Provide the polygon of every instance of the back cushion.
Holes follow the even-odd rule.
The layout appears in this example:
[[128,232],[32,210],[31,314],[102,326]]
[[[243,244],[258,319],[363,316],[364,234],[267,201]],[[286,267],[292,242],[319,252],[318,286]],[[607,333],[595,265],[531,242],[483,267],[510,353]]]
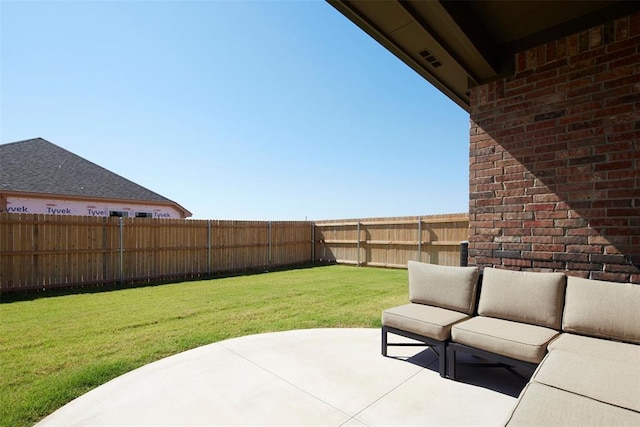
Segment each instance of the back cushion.
[[563,321],[563,331],[640,344],[640,285],[618,283],[579,278],[570,276],[568,279]]
[[442,266],[412,261],[408,261],[409,287],[410,302],[430,305],[453,310],[472,315],[475,309],[476,290],[479,273],[478,267],[458,267]]
[[515,321],[552,328],[559,330],[561,326],[561,322],[566,282],[566,276],[561,273],[527,272],[505,270],[486,267],[484,271],[478,311],[479,315]]

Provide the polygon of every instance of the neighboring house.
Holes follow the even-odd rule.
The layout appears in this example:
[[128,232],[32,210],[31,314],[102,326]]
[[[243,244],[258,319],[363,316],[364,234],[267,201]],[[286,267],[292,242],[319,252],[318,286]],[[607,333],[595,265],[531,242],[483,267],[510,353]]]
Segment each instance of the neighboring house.
[[186,218],[193,214],[177,203],[66,150],[42,138],[33,139],[0,145],[0,212],[69,215],[168,218]]

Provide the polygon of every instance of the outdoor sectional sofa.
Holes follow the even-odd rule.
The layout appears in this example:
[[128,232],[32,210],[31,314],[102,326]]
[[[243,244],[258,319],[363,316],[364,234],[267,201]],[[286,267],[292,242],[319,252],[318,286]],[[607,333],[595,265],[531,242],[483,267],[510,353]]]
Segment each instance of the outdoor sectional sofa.
[[539,426],[543,425],[584,426],[588,425],[609,426],[640,426],[640,286],[584,279],[568,276],[562,323],[562,333],[548,345],[548,352],[521,394],[515,407],[507,422],[507,426]]
[[485,268],[483,272],[483,277],[478,306],[477,315],[452,327],[451,338],[447,352],[450,379],[456,379],[456,353],[463,352],[509,366],[520,366],[534,370],[545,356],[549,342],[560,334],[563,305],[565,294],[566,277],[563,273],[527,272]]
[[533,374],[507,421],[507,426],[574,425],[640,425],[640,286],[569,277],[561,273],[525,272],[485,268],[481,280],[475,267],[445,267],[413,262],[408,263],[410,304],[383,311],[382,319],[382,354],[387,355],[388,332],[415,339],[434,348],[439,356],[439,372],[442,377],[456,378],[456,353],[470,353],[508,368],[515,366],[530,368]]
[[408,265],[409,287],[409,304],[385,310],[382,315],[382,355],[387,356],[387,346],[408,345],[388,342],[388,333],[404,336],[427,344],[439,356],[439,372],[442,377],[446,377],[446,348],[451,336],[451,327],[455,324],[470,318],[475,310],[477,284],[480,271],[474,267],[449,267],[409,261]]

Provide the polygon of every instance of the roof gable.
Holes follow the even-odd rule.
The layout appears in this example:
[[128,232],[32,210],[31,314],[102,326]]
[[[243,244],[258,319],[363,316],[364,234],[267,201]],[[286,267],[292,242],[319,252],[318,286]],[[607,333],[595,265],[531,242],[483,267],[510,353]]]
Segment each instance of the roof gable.
[[0,145],[0,190],[98,198],[121,199],[175,204],[176,203],[156,193],[42,138],[26,140]]

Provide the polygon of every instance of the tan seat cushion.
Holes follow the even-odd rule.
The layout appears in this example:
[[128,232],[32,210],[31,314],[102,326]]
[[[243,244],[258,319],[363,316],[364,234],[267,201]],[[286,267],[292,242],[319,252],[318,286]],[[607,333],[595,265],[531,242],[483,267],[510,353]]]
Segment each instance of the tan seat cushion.
[[467,315],[456,311],[420,304],[414,304],[412,303],[383,311],[382,316],[382,325],[395,328],[441,341],[449,340],[450,336],[451,325],[457,323],[470,317]]
[[534,382],[530,382],[525,388],[521,394],[515,408],[505,426],[514,427],[520,426],[545,427],[624,426],[640,426],[640,413],[621,408],[558,389]]
[[475,309],[476,291],[479,272],[478,267],[456,267],[435,265],[413,261],[408,261],[409,296],[411,303],[425,304],[449,309],[473,315]]
[[558,335],[558,331],[548,328],[511,321],[486,317],[477,316],[452,326],[451,335],[452,341],[472,347],[531,363],[539,363],[545,356],[547,345],[554,337]]
[[562,326],[564,331],[640,344],[640,285],[607,282],[580,278],[570,276],[567,282],[566,299]]
[[613,362],[606,357],[606,353],[602,353],[596,357],[580,354],[555,350],[547,355],[532,378],[533,381],[613,405],[640,412],[640,366],[637,359],[634,363]]
[[566,280],[566,276],[560,273],[526,272],[497,269],[486,267],[484,271],[478,311],[479,315],[527,323],[560,330]]
[[638,363],[640,360],[640,346],[638,345],[613,341],[602,339],[566,333],[565,332],[548,344],[548,352],[558,350],[580,354],[589,355],[596,357],[606,355],[607,359],[613,362],[617,361],[629,363]]

